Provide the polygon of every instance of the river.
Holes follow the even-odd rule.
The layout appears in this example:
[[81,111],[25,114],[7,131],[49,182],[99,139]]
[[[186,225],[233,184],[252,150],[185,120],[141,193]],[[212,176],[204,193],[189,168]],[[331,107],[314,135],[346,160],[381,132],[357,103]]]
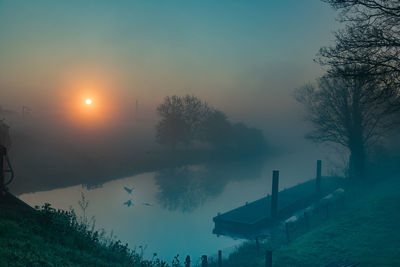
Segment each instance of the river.
[[271,192],[271,174],[273,169],[280,169],[280,190],[312,178],[315,174],[315,163],[307,158],[294,154],[280,158],[261,160],[252,160],[228,162],[216,162],[203,165],[197,165],[146,173],[111,181],[98,187],[89,189],[81,185],[48,191],[23,194],[18,197],[32,206],[43,204],[47,202],[56,208],[65,209],[73,208],[80,217],[84,214],[78,203],[83,193],[88,203],[86,218],[94,217],[96,229],[104,229],[108,235],[112,233],[118,239],[139,251],[143,250],[145,258],[151,258],[155,252],[158,257],[170,262],[175,255],[179,254],[182,261],[186,255],[191,255],[194,262],[198,261],[203,254],[214,255],[221,249],[226,256],[244,241],[222,236],[217,236],[211,233],[214,227],[212,219],[219,212],[224,212],[264,196]]

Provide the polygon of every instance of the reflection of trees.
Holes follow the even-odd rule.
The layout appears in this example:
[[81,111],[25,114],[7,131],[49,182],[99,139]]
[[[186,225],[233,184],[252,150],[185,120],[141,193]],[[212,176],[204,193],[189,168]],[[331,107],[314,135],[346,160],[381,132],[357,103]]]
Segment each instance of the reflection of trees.
[[263,158],[251,159],[253,160],[221,162],[220,161],[207,164],[201,167],[186,166],[177,168],[163,170],[156,173],[155,178],[155,182],[159,188],[157,198],[159,203],[165,208],[171,210],[179,210],[185,212],[189,212],[194,210],[202,205],[210,198],[215,197],[222,193],[225,187],[229,182],[250,179],[260,178],[264,161]]

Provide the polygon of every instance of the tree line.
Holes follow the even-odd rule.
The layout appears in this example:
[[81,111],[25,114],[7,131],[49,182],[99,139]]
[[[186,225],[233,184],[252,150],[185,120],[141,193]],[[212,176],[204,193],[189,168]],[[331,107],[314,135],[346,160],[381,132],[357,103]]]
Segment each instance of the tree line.
[[165,97],[163,102],[156,108],[160,119],[156,127],[156,138],[157,142],[172,149],[179,147],[192,147],[196,145],[202,145],[214,150],[221,151],[235,151],[243,153],[257,153],[265,150],[265,141],[262,131],[258,129],[249,127],[242,123],[233,123],[229,121],[225,113],[211,106],[206,102],[192,95],[178,96],[174,95]]

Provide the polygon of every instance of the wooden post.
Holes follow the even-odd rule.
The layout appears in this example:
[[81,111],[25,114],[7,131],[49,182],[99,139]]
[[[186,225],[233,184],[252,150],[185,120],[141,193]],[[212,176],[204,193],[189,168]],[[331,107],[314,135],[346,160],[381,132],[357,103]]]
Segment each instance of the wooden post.
[[191,260],[189,255],[187,255],[184,263],[185,265],[185,267],[190,267],[191,265]]
[[218,250],[218,267],[222,267],[222,251],[220,250]]
[[329,203],[327,203],[326,206],[326,218],[329,218]]
[[204,255],[200,258],[202,259],[202,263],[201,266],[204,267],[208,267],[208,264],[207,255]]
[[289,228],[289,224],[287,221],[285,224],[285,230],[287,239],[287,243],[290,243],[290,237]]
[[267,250],[266,252],[265,265],[267,267],[272,267],[272,252],[271,250]]
[[278,197],[279,179],[279,172],[278,170],[274,170],[273,173],[272,187],[271,206],[271,217],[274,221],[277,217],[278,209]]
[[259,239],[260,238],[256,237],[256,249],[257,257],[260,253],[258,252],[260,252],[260,248]]
[[321,160],[317,160],[316,178],[316,193],[319,198],[321,195],[321,174],[322,162]]
[[304,220],[306,228],[306,231],[309,231],[310,229],[310,224],[309,217],[307,213],[308,212],[304,212]]
[[5,191],[5,187],[4,182],[5,184],[4,177],[4,159],[6,155],[6,148],[4,146],[0,145],[0,197],[2,197],[4,195]]

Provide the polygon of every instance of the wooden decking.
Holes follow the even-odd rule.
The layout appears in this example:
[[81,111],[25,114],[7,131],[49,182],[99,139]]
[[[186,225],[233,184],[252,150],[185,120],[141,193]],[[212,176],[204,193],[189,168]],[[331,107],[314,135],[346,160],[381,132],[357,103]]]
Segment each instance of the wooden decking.
[[275,223],[286,219],[292,216],[297,211],[305,208],[322,197],[332,192],[343,185],[343,178],[331,177],[321,179],[321,192],[317,195],[316,188],[316,180],[311,180],[281,191],[278,194],[278,205],[276,218],[271,218],[271,194],[265,197],[217,216],[213,218],[215,225],[213,233],[219,235],[224,235],[242,238],[254,238],[267,234],[270,229]]

